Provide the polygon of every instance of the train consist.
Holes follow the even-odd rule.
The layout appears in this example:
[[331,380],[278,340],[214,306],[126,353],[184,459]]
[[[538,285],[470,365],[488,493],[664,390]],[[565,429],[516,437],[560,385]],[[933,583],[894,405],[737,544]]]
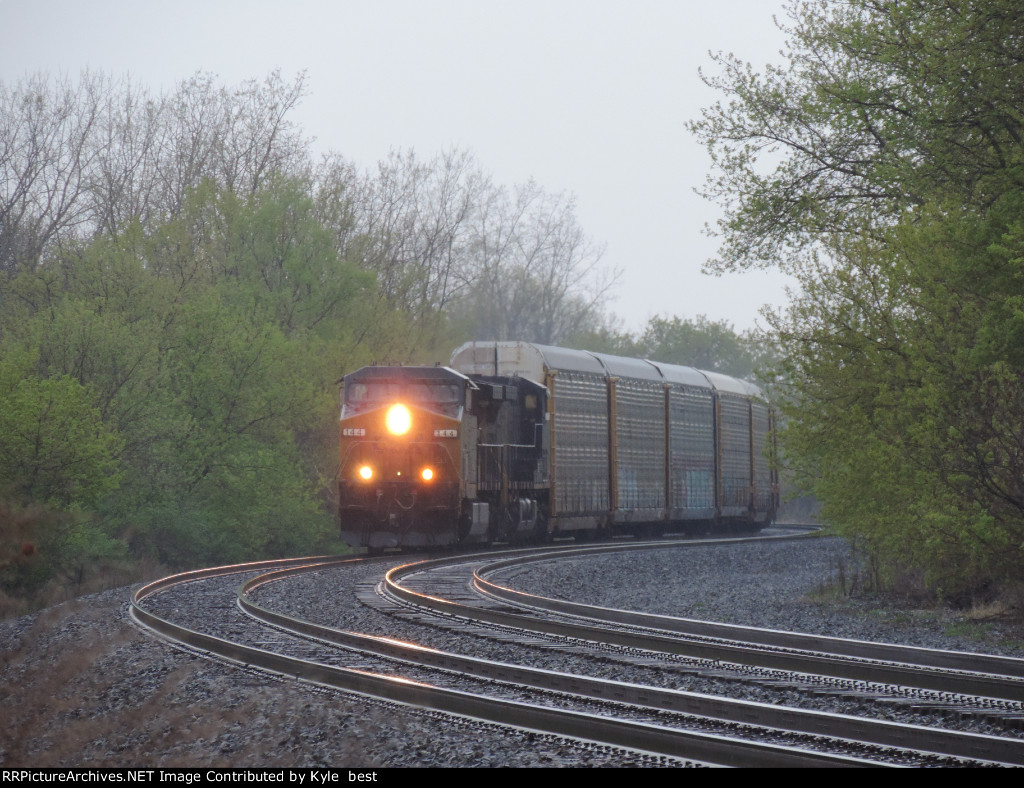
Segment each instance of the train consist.
[[774,416],[760,389],[742,380],[681,366],[520,342],[471,342],[455,350],[449,366],[369,366],[345,376],[340,427],[339,517],[342,538],[352,546],[375,552],[384,548],[543,540],[558,536],[595,536],[689,528],[757,528],[773,521],[778,505],[778,478],[770,462]]

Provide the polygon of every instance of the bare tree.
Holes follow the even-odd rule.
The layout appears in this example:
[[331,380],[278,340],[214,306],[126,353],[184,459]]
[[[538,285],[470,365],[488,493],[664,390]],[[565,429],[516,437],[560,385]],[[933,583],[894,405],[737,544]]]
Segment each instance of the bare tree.
[[260,83],[250,79],[233,91],[221,89],[222,125],[225,131],[219,147],[219,179],[226,188],[240,194],[255,194],[271,173],[297,174],[297,169],[306,167],[308,143],[288,117],[306,94],[306,72],[301,72],[292,83],[285,82],[279,70],[274,70]]
[[342,259],[359,259],[359,218],[361,177],[356,165],[334,151],[322,157],[320,163],[310,172],[310,178],[315,216],[320,224],[331,232],[335,242],[335,248]]
[[175,215],[181,208],[186,195],[205,179],[211,179],[221,187],[242,195],[253,195],[272,172],[295,175],[308,168],[308,143],[288,118],[305,94],[305,74],[301,73],[292,84],[285,83],[279,71],[274,71],[261,83],[249,80],[236,89],[216,85],[212,74],[198,74],[179,84],[173,94],[163,100],[162,134],[156,149],[159,187],[162,191],[161,207],[166,215]]
[[211,74],[198,73],[156,98],[129,80],[83,74],[77,82],[37,75],[10,87],[0,83],[0,267],[36,266],[48,248],[63,241],[121,232],[133,221],[149,228],[185,212],[190,195],[206,182],[247,200],[255,197],[272,176],[302,181],[313,200],[316,219],[332,231],[337,252],[376,275],[381,309],[409,314],[421,326],[448,313],[474,318],[479,336],[518,337],[553,343],[597,315],[615,278],[600,269],[602,250],[591,243],[577,223],[573,196],[546,193],[532,181],[511,189],[495,186],[467,151],[452,150],[423,161],[412,151],[394,151],[373,170],[363,173],[334,153],[314,168],[309,160],[309,143],[289,119],[306,92],[305,73],[288,82],[275,70],[261,82],[251,80],[233,88],[219,84]]
[[95,155],[88,143],[96,125],[104,84],[102,79],[85,73],[77,85],[64,76],[51,86],[46,76],[34,75],[12,89],[0,83],[0,267],[8,271],[20,264],[34,266],[38,263],[47,245],[58,240],[61,232],[73,229],[88,221],[88,211],[83,196],[86,173]]
[[484,338],[506,339],[514,332],[510,323],[516,322],[515,289],[509,282],[519,247],[521,230],[533,202],[538,198],[539,190],[532,181],[511,194],[504,188],[490,190],[474,215],[474,233],[471,245],[471,262],[467,269],[467,279],[472,283],[463,301],[463,308],[471,313],[479,336]]
[[600,266],[603,250],[588,239],[576,219],[574,196],[562,194],[549,195],[531,181],[510,191],[503,188],[492,191],[475,216],[472,264],[472,285],[462,305],[473,315],[477,333],[481,338],[520,339],[552,344],[562,341],[572,333],[596,321],[618,274],[604,271]]
[[253,195],[271,173],[299,174],[308,170],[308,144],[288,118],[305,93],[305,74],[288,84],[276,70],[261,83],[250,81],[233,90],[217,84],[212,75],[198,74],[178,85],[170,95],[155,97],[129,80],[84,72],[76,82],[65,76],[32,75],[12,86],[0,83],[0,268],[36,265],[48,247],[67,239],[121,231],[130,221],[158,222],[180,213],[188,194],[206,180],[244,195]]
[[91,215],[99,232],[116,233],[134,219],[147,224],[157,206],[154,192],[157,185],[157,146],[163,120],[163,102],[153,98],[145,90],[125,81],[120,83],[110,83],[105,93],[91,144],[94,149],[93,166],[88,179],[88,190]]
[[395,152],[378,164],[376,172],[365,176],[356,197],[357,232],[362,241],[363,266],[376,272],[382,297],[398,308],[412,311],[419,316],[444,309],[453,296],[466,282],[465,250],[469,237],[467,220],[488,185],[469,153],[458,151],[444,153],[427,162],[420,162],[413,151]]

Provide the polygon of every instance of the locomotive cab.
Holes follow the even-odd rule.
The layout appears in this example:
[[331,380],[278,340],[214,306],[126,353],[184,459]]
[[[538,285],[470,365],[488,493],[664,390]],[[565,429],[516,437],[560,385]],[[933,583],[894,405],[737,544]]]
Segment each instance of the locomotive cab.
[[386,547],[444,545],[456,542],[465,491],[462,464],[462,443],[465,437],[466,406],[476,386],[466,376],[445,367],[366,367],[345,377],[340,422],[339,514],[341,537],[348,543],[373,550]]

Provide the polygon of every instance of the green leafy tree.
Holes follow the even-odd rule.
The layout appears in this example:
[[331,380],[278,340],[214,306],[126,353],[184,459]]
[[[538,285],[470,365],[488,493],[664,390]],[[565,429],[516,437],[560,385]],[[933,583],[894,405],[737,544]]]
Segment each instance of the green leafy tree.
[[1020,392],[1024,389],[1022,243],[1021,210],[1024,205],[1024,30],[1018,8],[1006,0],[791,3],[789,68],[769,68],[763,76],[732,58],[719,58],[725,73],[710,82],[731,95],[731,102],[714,106],[692,128],[708,145],[716,166],[705,194],[725,205],[721,254],[714,269],[777,265],[798,275],[803,290],[791,307],[771,320],[785,351],[782,374],[788,385],[786,451],[798,478],[821,499],[826,519],[870,548],[889,577],[910,572],[947,597],[961,599],[1024,581],[1024,491],[1021,486]]
[[103,423],[92,392],[72,377],[40,378],[33,374],[31,361],[26,354],[12,354],[0,360],[0,481],[7,499],[24,505],[34,502],[65,508],[91,507],[104,495],[117,487],[120,479],[118,454],[123,444],[120,436]]
[[124,445],[120,435],[102,421],[94,393],[70,376],[39,378],[35,373],[32,355],[15,349],[0,355],[0,538],[5,543],[0,558],[0,590],[24,594],[56,579],[75,590],[81,588],[86,566],[95,568],[101,561],[106,569],[126,559],[126,550],[90,513],[104,498],[118,488],[123,478],[119,453]]
[[767,67],[762,74],[730,54],[714,57],[722,72],[705,82],[730,98],[705,110],[703,119],[689,126],[711,153],[713,170],[703,194],[723,206],[726,216],[717,224],[723,247],[711,267],[725,271],[769,264],[799,272],[814,261],[805,253],[830,238],[870,237],[941,194],[963,205],[987,206],[1003,192],[1024,187],[1019,151],[1024,132],[1024,83],[1021,78],[1021,16],[1013,0],[911,0],[895,3],[884,0],[801,0],[789,4],[787,65]]
[[742,378],[752,378],[763,356],[768,352],[752,333],[739,334],[725,321],[712,321],[700,314],[696,319],[657,317],[651,319],[638,341],[644,356],[665,362],[690,366],[704,370],[719,372]]
[[196,192],[182,218],[165,226],[151,245],[147,265],[167,276],[187,296],[175,307],[173,320],[162,336],[158,354],[169,397],[161,419],[169,429],[149,444],[148,468],[158,483],[139,539],[164,560],[241,560],[251,556],[303,551],[323,542],[332,526],[321,492],[333,476],[338,375],[356,346],[370,278],[341,259],[312,215],[313,206],[296,181],[270,179],[264,189],[244,200],[215,189]]
[[[120,436],[119,459],[123,485],[114,496],[109,485],[86,501],[113,533],[120,533],[137,552],[177,565],[307,551],[326,541],[332,522],[323,490],[333,476],[338,377],[358,339],[361,294],[369,288],[371,278],[340,259],[311,213],[312,205],[295,182],[270,178],[262,190],[243,200],[210,184],[189,196],[183,216],[145,233],[138,224],[116,237],[103,237],[6,283],[0,350],[35,355],[27,367],[42,390],[90,391],[91,408],[80,410]],[[48,500],[33,486],[26,499]]]

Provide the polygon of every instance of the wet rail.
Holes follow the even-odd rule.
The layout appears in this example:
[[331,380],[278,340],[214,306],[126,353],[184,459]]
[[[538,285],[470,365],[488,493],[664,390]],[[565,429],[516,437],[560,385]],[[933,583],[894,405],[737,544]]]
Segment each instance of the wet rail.
[[[981,763],[1024,764],[1024,741],[902,725],[656,688],[485,660],[395,640],[343,631],[277,612],[252,600],[258,589],[307,573],[341,571],[359,559],[321,557],[211,569],[175,576],[141,588],[133,595],[131,609],[134,620],[164,637],[227,660],[338,689],[468,717],[627,748],[722,765],[805,766],[907,763],[905,755],[890,759],[883,748],[921,749],[923,762],[947,766],[943,758],[966,759]],[[396,671],[350,669],[301,658],[201,631],[204,627],[171,621],[146,610],[147,599],[180,584],[226,575],[259,572],[238,589],[238,603],[246,613],[278,629],[350,650],[506,685],[588,699],[606,705],[593,712],[518,701],[427,681],[411,681]],[[448,616],[491,617],[497,608],[527,603],[530,611],[504,612],[534,622],[522,631],[536,631],[535,623],[548,614],[536,598],[522,599],[487,578],[501,573],[502,567],[528,560],[553,560],[551,551],[513,551],[469,559],[464,556],[391,569],[380,590],[415,605],[426,604]],[[475,609],[437,593],[412,592],[402,586],[401,579],[468,562],[473,568],[465,582],[483,603]],[[628,719],[630,707],[708,719],[738,727],[735,735],[681,729],[677,723],[662,725]],[[800,745],[800,736],[845,739],[838,751],[825,752]],[[778,729],[785,744],[750,739],[748,726]],[[677,637],[662,625],[644,648],[657,651],[661,640]],[[592,607],[587,612],[587,637],[594,638],[602,627]],[[614,627],[644,628],[650,623],[613,621]],[[658,545],[631,545],[613,549],[660,549]],[[559,555],[580,555],[579,549],[560,548]],[[580,609],[558,615],[580,616]]]

